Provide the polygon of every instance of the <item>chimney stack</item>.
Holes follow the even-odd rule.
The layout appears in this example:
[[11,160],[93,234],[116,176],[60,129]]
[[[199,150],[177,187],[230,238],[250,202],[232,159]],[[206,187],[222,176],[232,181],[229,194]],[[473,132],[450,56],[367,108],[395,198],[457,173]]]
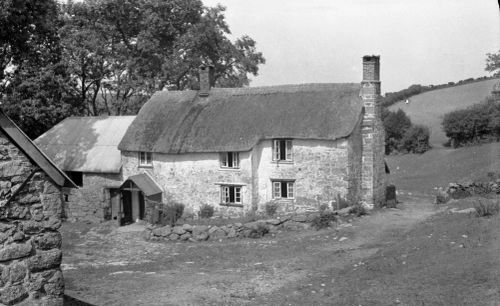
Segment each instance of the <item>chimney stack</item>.
[[363,81],[366,82],[380,81],[380,56],[370,55],[372,56],[364,56],[363,59]]
[[205,97],[209,96],[209,94],[211,86],[211,80],[214,66],[210,65],[204,65],[204,64],[199,67],[199,96],[201,97]]

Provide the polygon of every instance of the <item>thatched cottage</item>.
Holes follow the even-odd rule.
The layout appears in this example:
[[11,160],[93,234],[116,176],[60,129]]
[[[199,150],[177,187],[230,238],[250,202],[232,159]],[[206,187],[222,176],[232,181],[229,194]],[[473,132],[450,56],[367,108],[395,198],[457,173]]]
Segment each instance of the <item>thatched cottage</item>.
[[62,188],[70,188],[75,187],[72,181],[0,110],[0,245],[0,270],[2,274],[0,280],[0,305],[7,305],[19,304],[28,305],[62,305],[63,301],[64,282],[60,267],[62,255],[61,249],[61,234],[57,231],[61,225],[62,205]]
[[202,204],[209,204],[228,215],[244,213],[252,209],[261,209],[268,201],[276,201],[282,209],[293,210],[312,208],[340,197],[377,206],[384,202],[385,185],[384,150],[384,137],[379,108],[380,85],[378,56],[364,56],[363,61],[363,79],[361,84],[311,84],[245,88],[210,88],[210,67],[200,68],[200,90],[157,92],[142,108],[127,130],[118,147],[121,152],[125,192],[122,209],[134,215],[128,219],[143,218],[147,213],[150,196],[165,202],[174,201],[182,203],[195,214]]
[[35,142],[54,162],[60,168],[78,185],[77,189],[64,189],[65,217],[71,220],[83,220],[97,222],[106,219],[117,219],[120,202],[120,187],[122,183],[121,163],[121,154],[117,147],[122,138],[135,116],[108,116],[104,117],[71,117],[64,120],[36,139]]

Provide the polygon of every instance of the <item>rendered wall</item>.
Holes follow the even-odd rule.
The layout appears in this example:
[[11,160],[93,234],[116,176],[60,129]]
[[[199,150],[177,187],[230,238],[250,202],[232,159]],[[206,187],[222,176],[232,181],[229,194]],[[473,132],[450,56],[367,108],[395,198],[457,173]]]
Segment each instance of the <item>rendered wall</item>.
[[61,191],[41,169],[31,163],[29,159],[12,144],[5,135],[0,133],[0,289],[0,303],[10,305],[21,303],[25,305],[62,305],[63,301],[64,282],[60,266],[62,255],[61,248],[61,234],[57,231],[61,225],[62,201]]
[[348,142],[346,138],[333,141],[293,139],[293,162],[281,161],[277,162],[272,160],[272,140],[261,141],[254,149],[255,160],[259,161],[256,165],[256,178],[255,180],[259,206],[262,210],[265,203],[273,200],[272,180],[278,179],[289,180],[294,180],[295,200],[283,199],[278,201],[283,211],[317,210],[320,204],[329,204],[339,195],[344,198],[347,196],[349,184],[348,149]]
[[[163,201],[168,202],[173,200],[185,205],[185,211],[189,213],[198,213],[200,205],[207,204],[212,205],[219,213],[225,216],[232,216],[241,214],[251,209],[251,165],[249,152],[240,152],[240,169],[220,169],[219,153],[161,154],[153,154],[153,167],[139,167],[138,162],[137,152],[130,152],[122,151],[123,173],[124,178],[143,172],[147,172],[153,177],[163,190]],[[221,206],[220,184],[242,184],[243,207]]]

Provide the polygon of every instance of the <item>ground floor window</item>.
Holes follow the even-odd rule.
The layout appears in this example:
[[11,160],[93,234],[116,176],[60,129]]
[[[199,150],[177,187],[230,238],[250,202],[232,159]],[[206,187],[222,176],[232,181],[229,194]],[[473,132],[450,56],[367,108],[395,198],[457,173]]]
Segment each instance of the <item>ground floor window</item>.
[[221,202],[224,204],[241,204],[242,202],[241,186],[236,186],[225,185],[221,186]]
[[280,180],[278,181],[272,181],[273,189],[273,198],[276,199],[290,199],[294,198],[294,181]]

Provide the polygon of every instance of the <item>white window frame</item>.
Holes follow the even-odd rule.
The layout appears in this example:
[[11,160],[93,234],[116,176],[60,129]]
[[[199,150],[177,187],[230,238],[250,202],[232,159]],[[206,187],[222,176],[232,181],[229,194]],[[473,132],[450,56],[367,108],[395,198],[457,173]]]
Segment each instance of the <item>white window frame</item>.
[[[289,162],[293,161],[293,147],[292,140],[290,139],[274,139],[273,142],[273,161],[285,161]],[[285,150],[284,156],[285,158],[283,160],[282,156],[282,151],[281,153],[282,146]]]
[[[272,180],[272,198],[275,199],[294,199],[295,197],[295,181],[291,180]],[[283,197],[283,193],[282,192],[283,186],[287,189],[286,193],[286,197]]]
[[[221,203],[226,205],[237,204],[241,204],[243,203],[242,194],[242,186],[230,185],[221,185]],[[231,193],[233,193],[233,195],[234,201],[231,201]]]
[[239,169],[240,165],[239,152],[225,152],[220,154],[220,166],[221,168],[230,169]]
[[153,162],[153,156],[152,152],[148,152],[142,151],[138,153],[139,168],[140,167],[152,167],[153,165],[152,160]]

